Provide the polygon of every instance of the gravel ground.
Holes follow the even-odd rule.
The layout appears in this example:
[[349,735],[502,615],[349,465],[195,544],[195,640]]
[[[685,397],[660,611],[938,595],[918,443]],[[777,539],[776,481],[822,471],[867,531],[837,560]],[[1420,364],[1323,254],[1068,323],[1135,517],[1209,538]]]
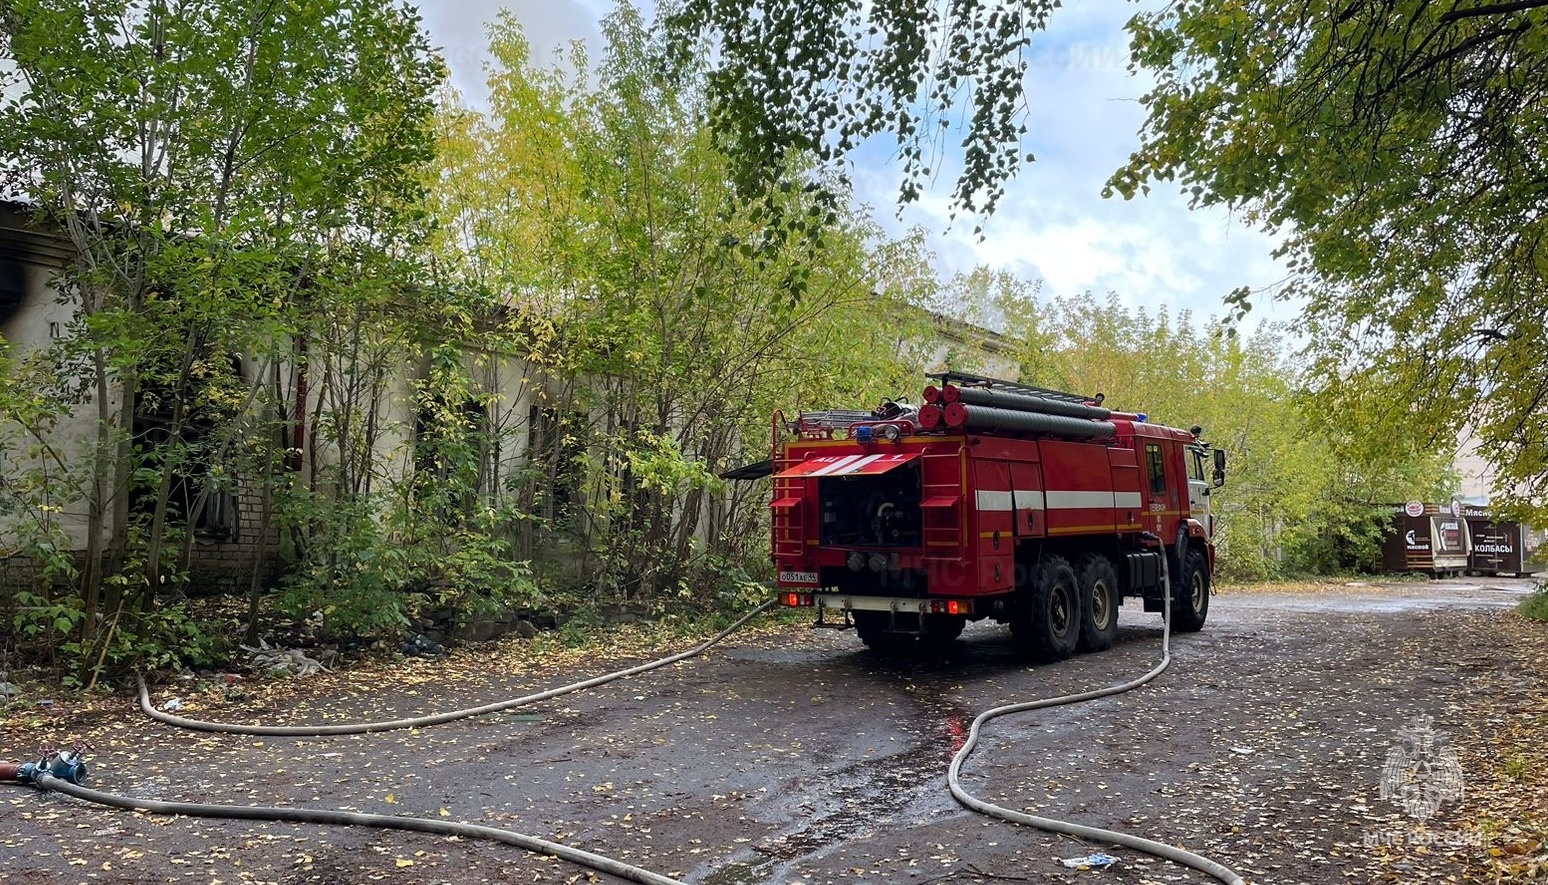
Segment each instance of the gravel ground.
[[[211,736],[179,731],[139,718],[127,696],[89,706],[14,704],[0,713],[0,758],[34,757],[40,744],[83,737],[94,746],[92,787],[131,796],[251,805],[291,805],[481,822],[607,854],[698,885],[773,883],[1208,882],[1207,876],[1123,849],[1114,850],[987,819],[960,808],[946,791],[945,768],[978,710],[1130,680],[1159,658],[1160,618],[1125,607],[1113,650],[1033,668],[1015,658],[1003,627],[973,624],[951,655],[929,661],[876,655],[849,633],[776,625],[734,637],[703,658],[520,710],[413,731],[305,740]],[[1442,745],[1456,747],[1467,783],[1497,782],[1486,752],[1508,711],[1544,693],[1545,664],[1533,630],[1506,613],[1532,586],[1526,580],[1473,580],[1329,585],[1219,593],[1204,632],[1173,638],[1173,666],[1152,684],[1119,697],[999,719],[990,725],[962,778],[968,791],[1001,805],[1179,844],[1229,865],[1256,883],[1400,882],[1481,876],[1490,850],[1469,826],[1483,810],[1451,798],[1423,826],[1399,803],[1379,797],[1384,767],[1404,728],[1427,716]],[[497,845],[372,830],[153,816],[119,812],[15,786],[0,788],[0,882],[423,883],[618,881],[570,864]],[[625,650],[567,656],[562,670],[518,656],[515,643],[437,662],[412,661],[248,688],[244,701],[184,691],[186,716],[279,724],[390,718],[498,701],[644,659]],[[1054,860],[1107,849],[1120,862],[1102,871],[1068,871]],[[156,688],[158,703],[179,687]]]

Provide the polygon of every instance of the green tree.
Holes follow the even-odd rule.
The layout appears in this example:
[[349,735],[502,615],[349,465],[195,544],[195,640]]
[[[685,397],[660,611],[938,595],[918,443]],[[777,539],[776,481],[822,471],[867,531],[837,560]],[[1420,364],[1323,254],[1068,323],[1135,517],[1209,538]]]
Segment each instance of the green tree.
[[[1547,226],[1543,132],[1548,114],[1548,7],[1536,2],[1461,5],[1412,0],[1399,2],[1225,3],[1173,3],[1131,21],[1134,64],[1156,75],[1142,145],[1111,185],[1128,197],[1154,180],[1176,181],[1201,205],[1225,205],[1280,236],[1293,275],[1277,296],[1305,300],[1307,330],[1325,410],[1366,418],[1363,434],[1373,441],[1413,435],[1416,428],[1448,449],[1459,424],[1474,423],[1483,451],[1499,471],[1501,487],[1539,518],[1548,518],[1548,360],[1548,302],[1541,245]],[[1250,308],[1252,294],[1241,290],[1232,299],[1240,314]]]
[[1021,348],[1023,381],[1092,395],[1102,392],[1110,408],[1145,413],[1150,419],[1179,427],[1203,426],[1206,439],[1227,452],[1230,464],[1228,485],[1213,494],[1223,575],[1238,578],[1261,578],[1283,574],[1372,566],[1392,502],[1447,494],[1444,454],[1391,439],[1384,447],[1357,448],[1359,419],[1349,415],[1326,416],[1317,400],[1305,394],[1304,379],[1283,329],[1267,325],[1240,337],[1219,335],[1184,312],[1127,307],[1115,294],[1038,301],[1023,290],[1000,289],[996,310],[1006,318],[1006,330]]
[[[1282,238],[1292,277],[1271,295],[1305,302],[1313,383],[1328,412],[1363,415],[1372,441],[1422,434],[1425,444],[1449,450],[1457,427],[1470,423],[1515,505],[1548,520],[1548,371],[1543,261],[1545,97],[1539,85],[1548,73],[1548,7],[1538,1],[1442,5],[1424,0],[1280,3],[1263,0],[1184,0],[1137,14],[1130,22],[1133,67],[1157,78],[1145,101],[1150,113],[1138,151],[1110,180],[1111,190],[1131,197],[1157,181],[1177,181],[1198,205],[1225,205]],[[754,170],[777,168],[781,158],[809,150],[827,159],[850,153],[867,137],[891,132],[904,165],[900,201],[917,200],[935,155],[961,140],[964,164],[953,194],[954,208],[989,212],[1023,159],[1025,52],[1058,3],[1045,0],[813,4],[796,0],[681,0],[663,19],[681,53],[714,46],[713,118]],[[1238,319],[1258,294],[1238,289],[1227,301]]]
[[[297,296],[328,277],[317,269],[359,250],[406,249],[400,237],[415,217],[421,165],[429,155],[428,120],[441,71],[411,12],[395,4],[351,0],[255,6],[227,0],[9,0],[0,6],[0,53],[13,62],[4,75],[8,98],[0,109],[0,182],[30,200],[40,225],[65,232],[76,256],[57,283],[78,308],[81,321],[56,350],[73,369],[81,398],[95,413],[97,432],[83,498],[88,515],[88,540],[79,581],[77,632],[85,655],[100,664],[113,636],[95,636],[103,605],[146,619],[163,588],[172,585],[192,543],[190,528],[240,442],[252,439],[248,418],[269,389],[268,378],[312,306]],[[174,485],[193,474],[203,489],[183,510],[172,507]],[[232,363],[253,356],[259,370],[239,379]]]
[[[765,172],[802,164],[812,155],[826,161],[841,158],[875,135],[891,134],[903,166],[899,197],[905,203],[917,200],[948,145],[960,142],[963,166],[952,195],[956,210],[990,213],[1004,192],[1004,184],[1030,156],[1019,149],[1025,126],[1024,79],[1032,33],[1043,28],[1059,0],[1015,0],[1011,2],[889,0],[833,3],[798,0],[683,0],[663,7],[663,21],[678,63],[701,58],[706,44],[714,48],[707,83],[712,121],[727,136],[745,184],[766,185]],[[959,107],[968,123],[953,123]]]
[[[507,306],[506,357],[521,362],[540,424],[518,431],[530,461],[514,488],[544,519],[529,525],[554,542],[520,548],[560,550],[580,562],[601,600],[659,599],[752,563],[766,541],[766,511],[750,489],[724,490],[714,475],[766,452],[770,416],[777,408],[853,406],[917,388],[919,378],[899,359],[899,344],[923,315],[902,309],[918,292],[902,269],[915,254],[907,244],[868,245],[875,232],[795,171],[781,176],[765,199],[745,200],[734,186],[733,164],[703,124],[702,84],[688,72],[675,81],[664,78],[654,60],[662,51],[634,9],[623,6],[603,24],[609,42],[594,82],[532,66],[521,31],[508,16],[492,30],[491,112],[486,116],[452,104],[443,114],[443,162],[435,200],[443,217],[441,255]],[[563,488],[564,513],[544,506],[542,494]],[[788,235],[796,218],[803,233]]]

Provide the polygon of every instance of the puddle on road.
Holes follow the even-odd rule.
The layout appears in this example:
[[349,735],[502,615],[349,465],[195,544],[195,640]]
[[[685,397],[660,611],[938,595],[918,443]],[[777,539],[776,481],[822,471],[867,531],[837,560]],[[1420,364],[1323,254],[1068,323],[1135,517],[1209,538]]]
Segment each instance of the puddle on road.
[[772,876],[776,863],[771,858],[757,861],[732,863],[718,870],[701,880],[702,885],[759,885],[778,880]]
[[[1030,669],[1001,625],[972,625],[951,655],[880,655],[859,645],[839,647],[729,648],[724,656],[756,666],[732,668],[717,684],[718,689],[782,709],[803,709],[821,693],[826,701],[851,699],[829,725],[873,715],[862,742],[843,728],[826,732],[836,745],[830,758],[838,765],[809,768],[769,792],[756,815],[774,826],[753,845],[743,845],[715,867],[699,870],[704,885],[747,885],[788,880],[797,866],[823,858],[838,848],[904,826],[963,812],[945,787],[949,761],[964,744],[976,712],[964,696],[1050,689],[1058,674],[1033,673],[1027,686]],[[1160,631],[1148,624],[1142,627],[1125,625],[1107,662],[1125,660],[1135,649],[1154,642]],[[1045,711],[1036,719],[1039,730],[1072,728],[1081,715],[1080,710]],[[884,755],[853,759],[870,745],[891,749]],[[1060,671],[1065,680],[1082,678]]]
[[728,660],[753,662],[767,664],[794,664],[807,665],[820,663],[832,657],[834,653],[832,649],[820,648],[813,649],[795,648],[761,648],[744,646],[727,648],[722,654]]
[[[704,880],[705,885],[729,885],[786,881],[794,864],[808,862],[844,845],[869,838],[875,832],[895,826],[898,821],[916,822],[957,807],[944,786],[945,769],[941,762],[938,738],[916,744],[899,752],[850,764],[840,769],[803,778],[804,791],[781,792],[764,811],[771,818],[788,822],[785,828],[764,838],[758,847],[745,849],[742,855]],[[765,856],[746,856],[751,851]]]

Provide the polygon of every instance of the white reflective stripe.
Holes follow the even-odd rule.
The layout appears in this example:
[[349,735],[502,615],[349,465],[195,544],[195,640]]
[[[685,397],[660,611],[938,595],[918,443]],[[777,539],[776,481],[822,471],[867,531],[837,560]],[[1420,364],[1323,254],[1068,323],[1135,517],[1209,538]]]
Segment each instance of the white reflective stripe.
[[1045,493],[1047,509],[1078,509],[1111,508],[1115,507],[1115,495],[1111,492],[1085,491],[1049,491]]
[[1012,495],[1010,491],[993,491],[977,490],[976,495],[976,506],[979,511],[1011,511],[1013,502]]
[[887,456],[879,454],[867,456],[850,456],[850,459],[859,458],[853,462],[828,468],[819,471],[814,475],[846,475],[860,471],[869,464]]
[[1034,509],[1084,509],[1120,507],[1138,509],[1143,501],[1140,494],[1127,492],[1118,493],[1091,491],[1042,491],[1018,489],[1011,492],[977,490],[977,509],[983,511],[1000,511]]
[[1014,500],[1014,506],[1016,510],[1033,509],[1044,509],[1044,497],[1042,491],[1017,489],[1012,492]]
[[856,461],[860,460],[864,456],[858,455],[850,455],[842,458],[833,463],[813,471],[806,475],[813,476],[819,476],[830,475],[847,467]]

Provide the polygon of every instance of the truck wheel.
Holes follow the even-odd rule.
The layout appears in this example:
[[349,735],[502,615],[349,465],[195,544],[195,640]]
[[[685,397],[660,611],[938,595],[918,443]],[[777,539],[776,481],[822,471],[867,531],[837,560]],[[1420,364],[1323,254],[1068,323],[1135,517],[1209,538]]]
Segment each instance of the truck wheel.
[[928,648],[937,650],[950,647],[965,629],[966,617],[935,614],[926,614],[921,616],[921,629],[920,640]]
[[1081,612],[1079,648],[1085,651],[1102,651],[1110,648],[1117,632],[1119,597],[1116,573],[1110,560],[1102,554],[1092,554],[1086,558],[1080,571],[1079,584],[1081,599]]
[[1182,572],[1172,588],[1171,629],[1176,632],[1187,633],[1200,631],[1205,623],[1209,607],[1210,579],[1207,561],[1203,553],[1196,549],[1190,549],[1184,558]]
[[1029,596],[1024,601],[1025,608],[1013,624],[1013,636],[1022,652],[1040,662],[1064,660],[1074,652],[1080,631],[1081,606],[1076,577],[1068,562],[1061,557],[1050,556],[1040,562]]
[[896,652],[906,648],[912,643],[913,635],[891,632],[891,616],[888,612],[866,611],[853,611],[852,616],[858,636],[867,647],[877,652]]

